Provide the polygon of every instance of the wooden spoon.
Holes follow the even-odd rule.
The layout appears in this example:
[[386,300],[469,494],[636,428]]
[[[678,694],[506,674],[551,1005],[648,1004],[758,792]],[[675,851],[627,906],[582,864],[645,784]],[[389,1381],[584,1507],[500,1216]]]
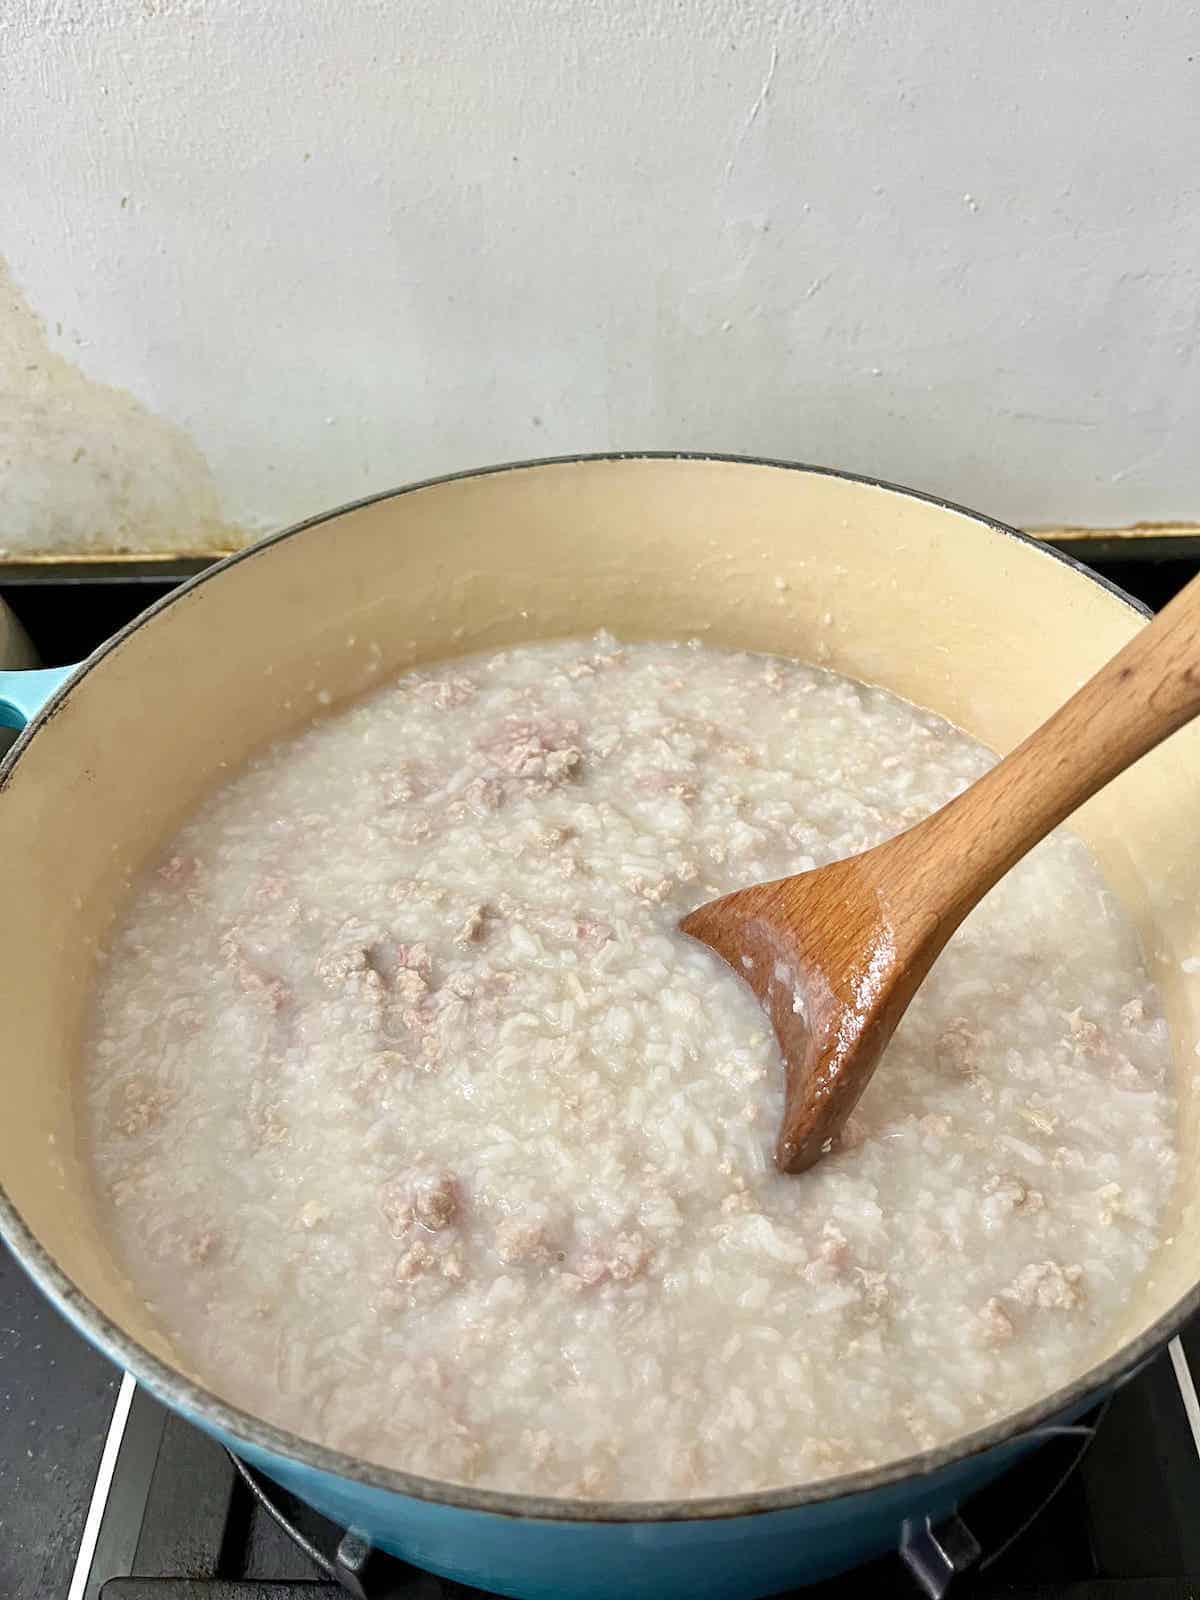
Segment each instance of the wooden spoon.
[[871,850],[813,871],[743,889],[697,908],[680,923],[681,930],[709,946],[747,981],[771,1017],[786,1069],[785,1105],[775,1161],[784,1172],[802,1172],[831,1150],[913,996],[951,935],[989,889],[1027,852],[1088,798],[1200,712],[1200,576],[1044,724],[979,780],[924,821]]

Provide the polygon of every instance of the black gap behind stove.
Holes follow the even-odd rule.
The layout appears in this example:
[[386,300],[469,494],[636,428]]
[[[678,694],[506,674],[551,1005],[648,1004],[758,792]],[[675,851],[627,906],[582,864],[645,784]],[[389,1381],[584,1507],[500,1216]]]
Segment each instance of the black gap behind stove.
[[[1028,1600],[1200,1600],[1200,1417],[1189,1373],[1200,1375],[1200,1324],[1117,1393],[1094,1424],[1094,1438],[1061,1438],[959,1510],[963,1526],[981,1547],[981,1559],[948,1586],[951,1594]],[[132,1397],[107,1492],[98,1496],[94,1545],[78,1565],[72,1590],[84,1600],[314,1600],[343,1595],[347,1584],[381,1600],[466,1600],[473,1592],[370,1554],[310,1510],[236,1465],[221,1447],[137,1389]],[[31,1414],[40,1431],[36,1451],[0,1430],[0,1482],[8,1484],[0,1525],[16,1532],[15,1594],[65,1595],[68,1567],[50,1529],[82,1527],[84,1506],[38,1503],[38,1485],[77,1484],[66,1457],[100,1460],[99,1418],[106,1415],[111,1376],[65,1329],[52,1341],[58,1367],[76,1358],[80,1385],[62,1388],[71,1408],[55,1421],[57,1381],[45,1368],[42,1303],[19,1275],[4,1273],[10,1341],[1,1377],[14,1395],[20,1383],[48,1385]],[[0,574],[0,593],[21,617],[47,665],[74,661],[174,585],[171,577],[126,567],[96,575]],[[854,1600],[860,1596],[920,1594],[922,1590],[898,1555],[804,1592],[809,1600]],[[1197,568],[1187,559],[1096,563],[1098,570],[1151,606],[1160,606]],[[80,1406],[78,1387],[96,1390],[94,1405]],[[38,1462],[38,1473],[23,1473],[19,1455]]]

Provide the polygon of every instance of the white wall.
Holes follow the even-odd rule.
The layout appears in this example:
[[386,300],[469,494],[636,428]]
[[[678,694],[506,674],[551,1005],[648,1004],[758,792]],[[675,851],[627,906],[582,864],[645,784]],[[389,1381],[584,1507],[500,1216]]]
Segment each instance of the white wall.
[[792,456],[892,476],[1030,524],[1200,517],[1198,329],[1200,322],[1200,22],[1188,4],[1118,6],[1061,0],[1012,7],[952,0],[815,0],[783,6],[728,0],[7,0],[0,9],[0,245],[12,282],[0,288],[0,547],[129,543],[183,547],[251,533],[412,477],[511,457],[612,447],[711,448]]

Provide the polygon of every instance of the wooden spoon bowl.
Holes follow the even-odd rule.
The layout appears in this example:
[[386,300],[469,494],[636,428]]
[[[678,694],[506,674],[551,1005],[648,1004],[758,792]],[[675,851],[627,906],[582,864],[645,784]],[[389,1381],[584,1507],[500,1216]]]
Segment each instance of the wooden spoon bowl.
[[913,996],[951,935],[988,890],[1039,841],[1097,791],[1200,712],[1200,581],[1199,577],[1043,725],[973,785],[919,824],[869,851],[804,874],[748,887],[699,907],[680,922],[681,930],[709,946],[748,982],[770,1016],[785,1065],[787,1091],[775,1162],[784,1172],[802,1172],[831,1150]]

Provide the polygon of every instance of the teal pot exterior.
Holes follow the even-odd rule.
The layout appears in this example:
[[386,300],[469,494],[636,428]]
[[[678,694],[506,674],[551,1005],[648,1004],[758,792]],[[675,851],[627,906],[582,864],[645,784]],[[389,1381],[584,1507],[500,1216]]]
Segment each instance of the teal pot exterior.
[[970,1495],[1006,1471],[1042,1442],[1041,1431],[943,1469],[862,1492],[779,1510],[656,1521],[557,1520],[498,1513],[422,1500],[346,1479],[247,1444],[194,1416],[197,1422],[263,1474],[340,1525],[360,1531],[374,1547],[455,1581],[528,1600],[676,1600],[750,1600],[821,1580],[899,1548],[907,1526],[916,1533],[940,1522]]

